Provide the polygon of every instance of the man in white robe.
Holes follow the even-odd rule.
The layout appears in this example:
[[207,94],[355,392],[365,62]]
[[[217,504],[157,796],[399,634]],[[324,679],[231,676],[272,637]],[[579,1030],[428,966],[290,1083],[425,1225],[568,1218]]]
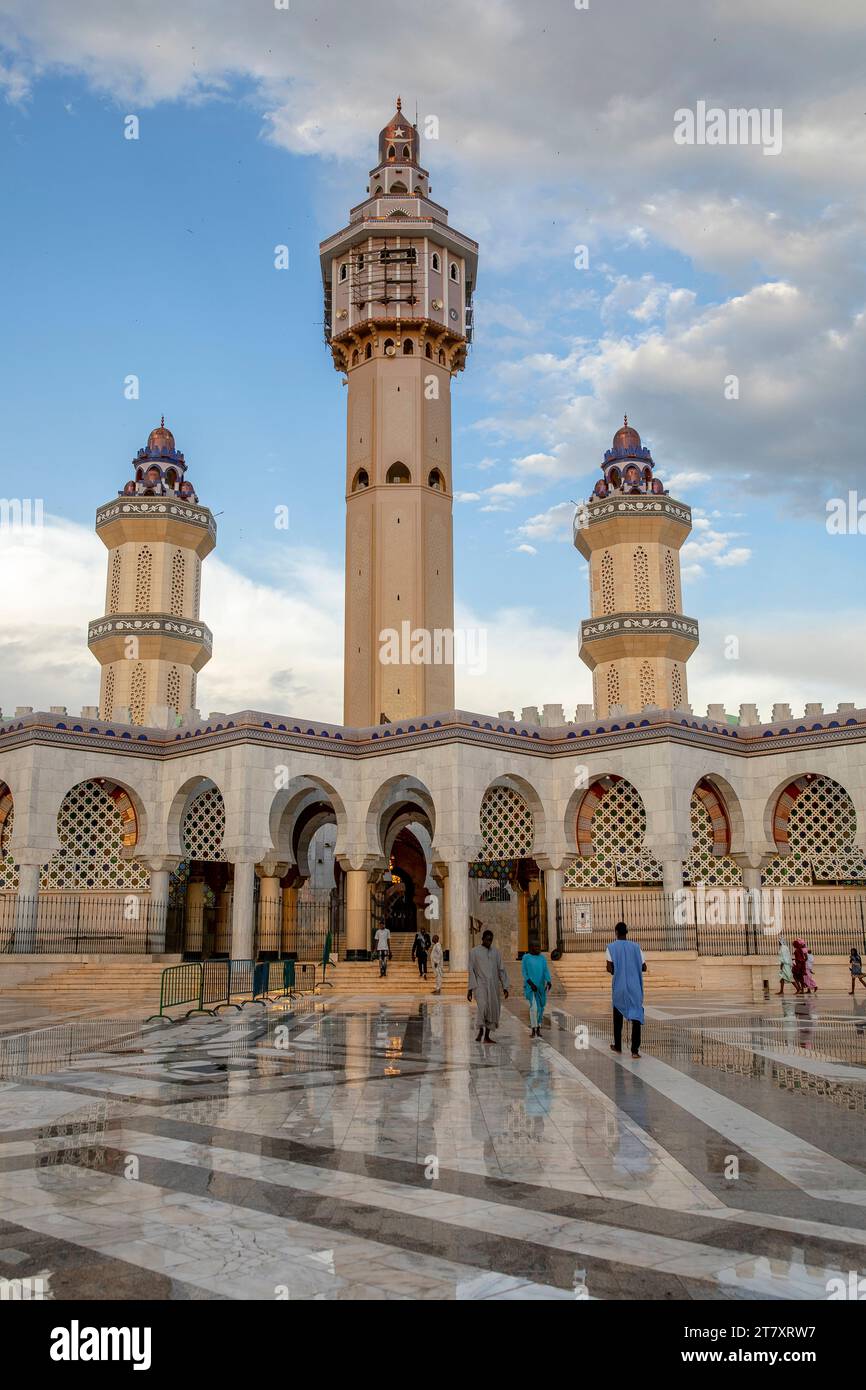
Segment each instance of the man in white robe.
[[494,1042],[489,1031],[498,1027],[500,1016],[500,984],[503,997],[508,999],[508,977],[499,950],[493,946],[493,933],[488,929],[483,932],[480,946],[475,947],[469,952],[468,991],[467,998],[471,1003],[474,993],[477,1011],[478,1032],[475,1041]]

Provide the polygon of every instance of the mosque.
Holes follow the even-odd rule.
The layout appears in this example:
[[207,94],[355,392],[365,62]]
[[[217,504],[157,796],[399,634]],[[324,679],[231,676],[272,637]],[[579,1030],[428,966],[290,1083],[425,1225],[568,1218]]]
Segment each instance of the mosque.
[[[321,243],[326,342],[347,388],[344,723],[256,710],[199,713],[196,680],[212,654],[213,636],[200,611],[201,566],[217,543],[217,527],[164,420],[152,430],[115,497],[96,507],[96,529],[108,552],[104,613],[89,624],[88,645],[100,667],[99,703],[71,715],[64,706],[0,715],[0,948],[22,964],[80,953],[171,958],[318,956],[330,931],[339,988],[370,974],[371,931],[386,918],[402,947],[419,921],[444,939],[452,987],[461,986],[474,934],[488,924],[512,960],[536,938],[574,987],[603,980],[602,945],[619,915],[660,962],[659,978],[689,987],[759,989],[772,973],[780,922],[786,937],[802,934],[841,983],[850,944],[863,948],[866,889],[866,708],[775,705],[766,723],[754,705],[691,710],[686,667],[699,642],[698,621],[684,612],[679,554],[692,526],[689,505],[669,495],[651,452],[627,418],[602,456],[598,481],[575,515],[574,546],[589,563],[589,607],[579,635],[579,657],[592,671],[593,703],[565,713],[560,704],[483,714],[455,709],[451,393],[471,346],[478,245],[450,224],[420,161],[419,134],[397,100],[365,192],[344,227]],[[758,910],[771,891],[777,919],[768,926]],[[700,908],[679,914],[687,888]]]

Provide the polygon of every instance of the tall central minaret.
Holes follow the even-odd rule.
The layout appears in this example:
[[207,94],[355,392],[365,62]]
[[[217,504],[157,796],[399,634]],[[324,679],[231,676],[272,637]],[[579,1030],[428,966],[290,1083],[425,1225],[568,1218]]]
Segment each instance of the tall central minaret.
[[350,211],[349,224],[320,245],[325,302],[325,333],[336,367],[348,377],[344,723],[356,727],[454,708],[451,410],[451,379],[464,366],[472,329],[471,301],[476,275],[478,244],[448,226],[446,209],[431,201],[428,174],[419,164],[419,131],[404,116],[398,96],[396,112],[380,134],[378,163],[371,172],[365,200]]

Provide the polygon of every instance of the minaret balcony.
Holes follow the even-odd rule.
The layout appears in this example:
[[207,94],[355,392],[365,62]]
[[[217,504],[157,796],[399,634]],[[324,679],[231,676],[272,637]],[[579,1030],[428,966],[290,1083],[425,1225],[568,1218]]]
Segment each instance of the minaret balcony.
[[685,662],[699,644],[699,629],[697,620],[680,614],[660,612],[622,612],[583,620],[581,624],[580,658],[592,669],[597,665],[631,656],[654,655]]
[[214,548],[216,541],[216,522],[209,509],[194,503],[166,496],[131,496],[118,497],[98,509],[96,515],[96,530],[106,547],[112,549],[127,542],[162,541],[194,551],[202,559]]
[[[107,615],[90,623],[88,629],[88,647],[103,665],[124,659],[172,661],[198,671],[211,659],[213,640],[211,630],[200,621],[173,615],[153,613]],[[137,642],[134,656],[130,655],[130,638]]]
[[680,547],[690,532],[692,523],[691,508],[667,495],[633,493],[617,494],[604,499],[597,499],[578,505],[573,524],[573,543],[584,558],[588,558],[593,550],[624,542],[650,539],[675,549]]

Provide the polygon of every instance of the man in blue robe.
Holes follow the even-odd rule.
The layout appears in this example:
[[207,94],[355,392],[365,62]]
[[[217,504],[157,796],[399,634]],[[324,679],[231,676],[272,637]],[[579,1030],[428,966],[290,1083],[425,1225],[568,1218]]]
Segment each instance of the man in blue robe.
[[541,954],[538,941],[534,940],[522,958],[522,975],[524,987],[524,994],[529,1004],[530,1014],[531,1036],[540,1038],[542,1034],[542,1022],[548,993],[552,987],[551,977],[547,959]]
[[615,925],[616,940],[608,945],[606,952],[606,970],[612,977],[612,992],[614,1040],[610,1049],[621,1054],[623,1019],[631,1020],[631,1057],[637,1060],[640,1056],[641,1026],[644,1020],[643,997],[643,975],[647,968],[642,950],[637,943],[627,940],[627,927],[622,921]]

